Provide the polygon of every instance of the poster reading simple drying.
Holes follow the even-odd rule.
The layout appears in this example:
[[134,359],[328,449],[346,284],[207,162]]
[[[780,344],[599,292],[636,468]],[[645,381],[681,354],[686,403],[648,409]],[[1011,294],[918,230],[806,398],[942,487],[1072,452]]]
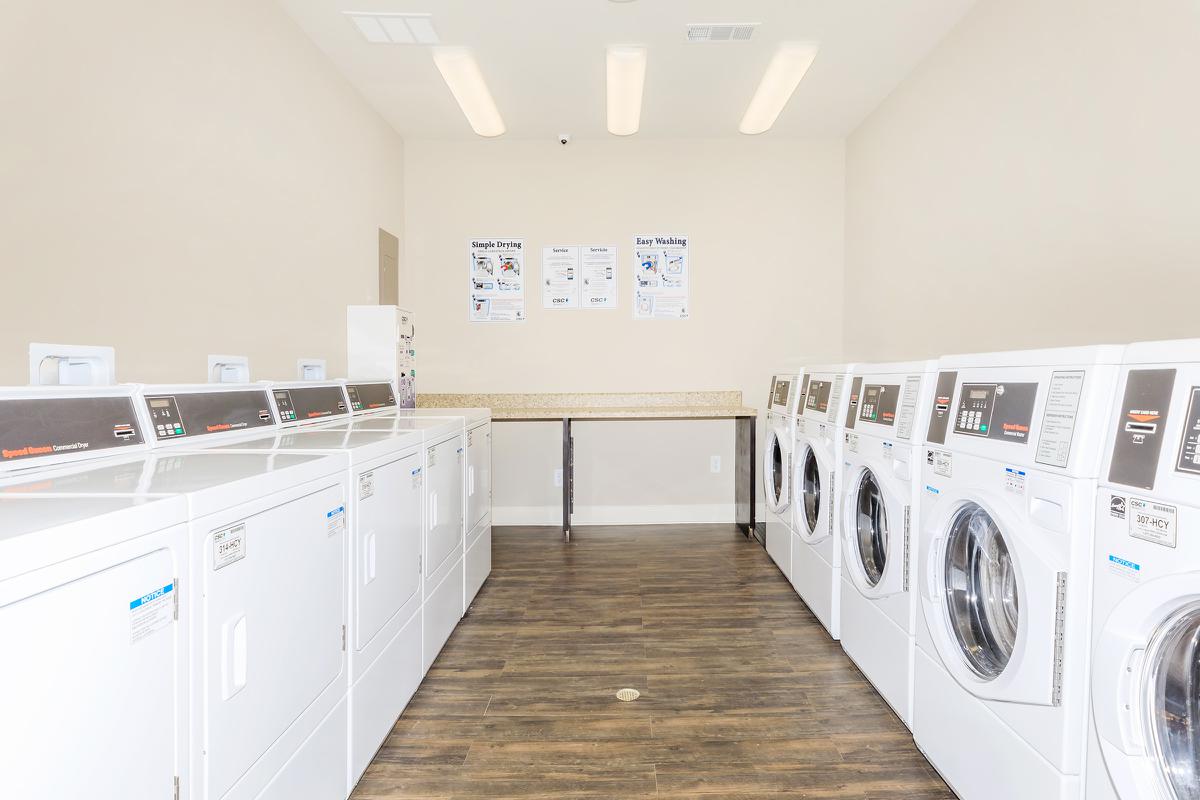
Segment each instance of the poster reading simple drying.
[[612,309],[618,306],[616,278],[618,259],[618,251],[616,246],[582,246],[581,250],[582,290],[582,307],[586,309]]
[[580,248],[576,246],[559,246],[543,246],[542,253],[542,295],[543,309],[575,309],[580,307]]
[[688,319],[689,313],[690,271],[688,237],[676,235],[639,235],[634,238],[634,319]]
[[469,287],[470,293],[469,320],[475,322],[523,321],[525,317],[525,267],[523,239],[473,239],[470,243]]

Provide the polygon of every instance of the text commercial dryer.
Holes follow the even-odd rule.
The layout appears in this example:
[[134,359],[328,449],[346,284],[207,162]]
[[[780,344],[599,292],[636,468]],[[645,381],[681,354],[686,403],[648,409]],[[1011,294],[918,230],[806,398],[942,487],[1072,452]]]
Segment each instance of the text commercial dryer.
[[[346,507],[345,456],[145,452],[5,477],[0,494],[127,496],[132,495],[182,496],[188,518],[188,573],[175,584],[189,631],[189,784],[180,794],[195,799],[323,800],[345,794],[347,740],[345,627]],[[173,404],[159,407],[149,430],[162,426],[162,438],[183,438],[191,432]],[[260,387],[247,387],[246,401],[257,424],[272,425],[271,410]],[[65,402],[52,394],[32,411],[31,422],[90,412],[73,409],[52,412],[47,406]],[[74,424],[59,431],[59,438],[90,451],[87,429]],[[124,387],[126,407],[133,408],[132,390]]]
[[[346,515],[349,553],[347,581],[347,680],[349,727],[349,767],[347,793],[352,790],[421,681],[421,597],[422,501],[421,433],[353,432],[317,426],[284,429],[257,423],[257,409],[267,402],[267,386],[250,387],[259,395],[246,403],[245,388],[206,383],[198,386],[143,386],[140,399],[144,412],[152,417],[158,409],[173,407],[172,418],[193,434],[159,438],[159,446],[213,452],[272,452],[346,456],[349,495]],[[325,396],[322,384],[297,388],[296,402],[312,411],[317,406],[303,395],[310,389]]]
[[916,601],[910,585],[916,574],[915,522],[920,508],[922,447],[936,372],[935,361],[854,366],[851,372],[850,396],[858,400],[849,406],[843,435],[842,506],[842,553],[840,615],[840,635],[843,648],[906,725],[911,727]]
[[777,374],[772,377],[765,428],[765,445],[763,449],[763,490],[766,503],[765,524],[765,544],[767,552],[786,577],[790,577],[792,534],[791,505],[792,495],[791,488],[793,449],[795,445],[795,417],[799,400],[800,390],[798,374]]
[[1129,345],[1122,370],[1117,405],[1108,427],[1108,447],[1096,509],[1097,526],[1094,564],[1093,649],[1090,740],[1087,758],[1086,798],[1092,800],[1190,800],[1200,797],[1200,591],[1200,395],[1200,339]]
[[796,443],[793,458],[792,502],[793,534],[791,580],[798,594],[833,638],[839,638],[839,625],[841,552],[840,493],[837,483],[842,463],[843,429],[850,397],[846,386],[851,365],[806,368],[802,377],[801,406],[796,422]]
[[1096,482],[1121,353],[1120,347],[1083,347],[941,358],[926,440],[918,556],[919,618],[915,671],[913,729],[916,743],[959,796],[968,800],[1080,798],[1085,743],[1093,532]]

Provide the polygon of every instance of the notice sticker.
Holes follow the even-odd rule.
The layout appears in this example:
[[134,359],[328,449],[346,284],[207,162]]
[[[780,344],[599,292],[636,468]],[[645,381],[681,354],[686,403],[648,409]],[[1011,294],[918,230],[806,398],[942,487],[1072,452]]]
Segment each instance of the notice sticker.
[[333,536],[342,533],[345,529],[345,511],[344,506],[340,506],[328,512],[327,513],[327,536]]
[[130,616],[130,643],[135,644],[171,624],[174,618],[174,582],[129,602]]
[[1016,494],[1025,495],[1027,477],[1025,471],[1009,467],[1005,467],[1004,486],[1005,490]]
[[412,488],[419,488],[421,484],[422,472],[422,468],[418,467],[411,471],[412,483]]
[[1141,565],[1130,560],[1112,554],[1108,554],[1107,559],[1107,564],[1109,572],[1128,580],[1135,582],[1139,582],[1141,578]]
[[933,471],[936,474],[943,477],[952,477],[953,457],[950,452],[931,449],[927,451],[927,464]]
[[246,557],[246,531],[244,523],[216,532],[213,536],[213,571],[219,570]]
[[854,453],[858,453],[859,438],[857,434],[845,433],[845,443],[849,452]]
[[1068,462],[1078,408],[1080,402],[1085,375],[1084,371],[1061,371],[1054,372],[1049,386],[1036,457],[1036,463],[1065,468]]
[[361,475],[359,481],[359,499],[364,500],[370,498],[374,493],[374,487],[373,472],[368,472]]
[[1172,548],[1176,547],[1177,539],[1177,507],[1138,498],[1130,498],[1127,505],[1128,529],[1131,537]]

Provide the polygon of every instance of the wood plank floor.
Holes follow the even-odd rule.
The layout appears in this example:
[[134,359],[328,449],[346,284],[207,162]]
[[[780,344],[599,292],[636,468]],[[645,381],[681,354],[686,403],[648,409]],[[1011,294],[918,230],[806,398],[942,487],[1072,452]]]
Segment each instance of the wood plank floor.
[[[494,572],[352,796],[359,800],[405,798],[766,798],[929,799],[954,797],[913,745],[909,733],[803,605],[760,547],[729,525],[579,528],[567,545],[549,528],[496,528],[494,535]],[[624,686],[639,689],[641,698],[625,704],[613,695]]]

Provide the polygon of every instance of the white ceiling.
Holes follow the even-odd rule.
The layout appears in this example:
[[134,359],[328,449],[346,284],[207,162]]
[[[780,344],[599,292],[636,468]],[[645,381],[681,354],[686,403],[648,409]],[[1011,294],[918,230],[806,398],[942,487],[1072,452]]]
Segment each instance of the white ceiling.
[[[659,138],[737,137],[737,126],[776,46],[783,41],[819,41],[820,54],[768,137],[841,137],[851,132],[957,22],[975,0],[577,0],[277,0],[289,14],[402,136],[417,139],[466,139],[474,136],[434,65],[427,46],[369,44],[342,11],[429,12],[443,44],[472,48],[507,126],[509,138],[552,139],[565,132],[579,139],[605,137],[605,47],[611,44],[642,44],[649,52],[640,136]],[[687,43],[685,23],[761,22],[750,42]]]

